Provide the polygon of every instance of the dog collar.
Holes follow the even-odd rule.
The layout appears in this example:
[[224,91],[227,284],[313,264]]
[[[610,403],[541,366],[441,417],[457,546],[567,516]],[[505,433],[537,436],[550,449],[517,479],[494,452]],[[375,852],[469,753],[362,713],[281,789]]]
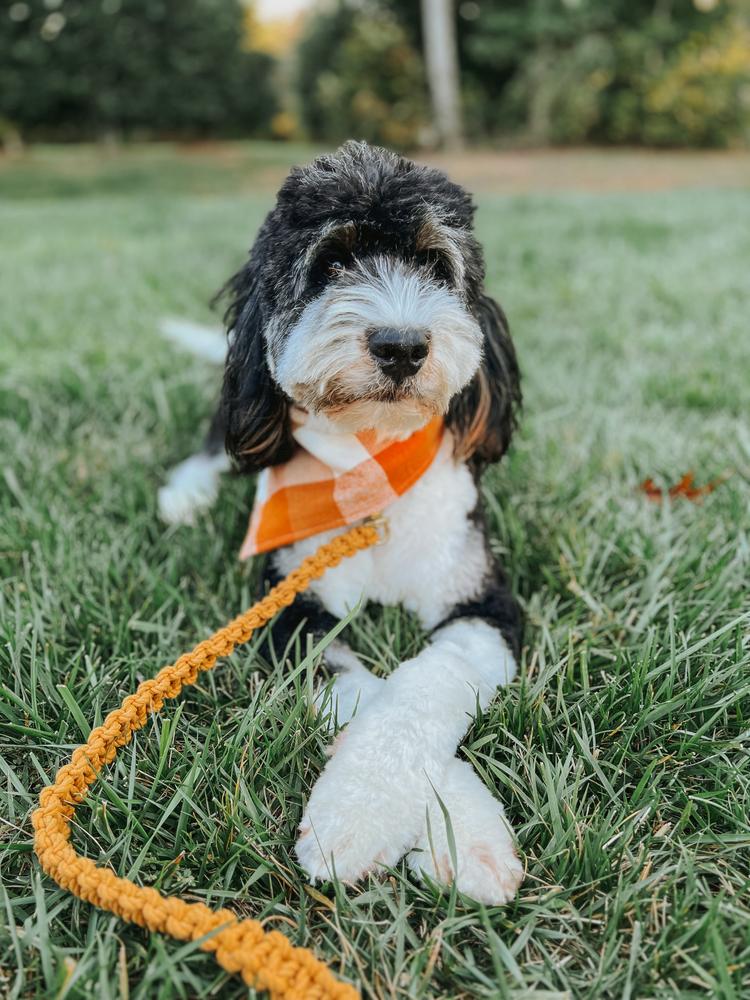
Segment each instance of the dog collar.
[[292,432],[298,447],[289,462],[263,469],[258,477],[255,499],[247,534],[240,551],[240,559],[279,548],[308,537],[345,526],[379,513],[414,485],[432,464],[440,449],[444,434],[443,419],[438,416],[403,440],[383,440],[374,429],[348,435],[312,427],[305,412],[294,410]]

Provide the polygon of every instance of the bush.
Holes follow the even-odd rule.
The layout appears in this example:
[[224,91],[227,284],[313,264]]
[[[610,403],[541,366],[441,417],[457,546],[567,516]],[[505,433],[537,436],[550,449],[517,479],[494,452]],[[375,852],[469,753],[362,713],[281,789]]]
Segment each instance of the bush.
[[273,61],[269,56],[242,51],[242,8],[233,0],[25,0],[11,3],[0,15],[0,114],[26,134],[66,138],[84,138],[108,132],[186,135],[205,134],[267,134],[276,104],[270,80]]
[[340,2],[336,7],[312,15],[297,50],[296,91],[302,123],[309,136],[334,142],[353,137],[402,149],[416,144],[428,118],[423,69],[420,58],[397,19],[385,10],[364,11],[347,2]]
[[750,111],[748,0],[679,0],[669,5],[643,0],[538,0],[532,7],[523,0],[482,0],[482,4],[459,4],[459,11],[469,9],[472,17],[461,25],[460,36],[468,91],[475,96],[470,108],[475,130],[490,134],[514,129],[535,142],[623,142],[676,145],[723,145],[747,138]]
[[744,23],[733,23],[721,26],[708,35],[694,34],[680,47],[659,78],[652,83],[646,94],[645,102],[648,113],[645,126],[645,139],[657,143],[689,142],[696,145],[717,146],[750,139],[750,30]]
[[[748,138],[750,103],[747,63],[750,56],[750,0],[533,0],[456,0],[465,121],[468,134],[479,140],[509,134],[537,143],[569,143],[573,142],[726,145]],[[368,0],[372,6],[384,5],[398,17],[415,46],[421,45],[418,5],[412,0]]]

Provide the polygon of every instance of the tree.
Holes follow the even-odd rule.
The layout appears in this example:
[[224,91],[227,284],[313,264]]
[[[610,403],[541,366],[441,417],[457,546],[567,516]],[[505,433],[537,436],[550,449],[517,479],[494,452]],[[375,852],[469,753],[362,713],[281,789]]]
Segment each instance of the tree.
[[297,50],[295,87],[301,120],[309,136],[334,142],[349,138],[358,138],[406,150],[417,144],[427,121],[424,74],[419,54],[410,43],[407,33],[390,12],[374,3],[364,8],[351,0],[340,0],[334,7],[320,10],[310,18]]
[[453,0],[422,0],[422,29],[425,57],[432,100],[434,123],[443,145],[452,149],[460,148],[462,144],[461,102],[454,8]]
[[264,133],[276,106],[270,80],[272,57],[242,50],[243,11],[234,0],[19,0],[0,15],[0,114],[28,134],[67,138],[81,138],[111,131],[186,135]]
[[[476,139],[510,134],[536,143],[585,141],[718,145],[746,140],[750,131],[750,78],[747,42],[750,25],[750,0],[457,0],[456,25],[460,58],[465,132]],[[423,39],[416,0],[372,0],[391,9],[416,45]]]

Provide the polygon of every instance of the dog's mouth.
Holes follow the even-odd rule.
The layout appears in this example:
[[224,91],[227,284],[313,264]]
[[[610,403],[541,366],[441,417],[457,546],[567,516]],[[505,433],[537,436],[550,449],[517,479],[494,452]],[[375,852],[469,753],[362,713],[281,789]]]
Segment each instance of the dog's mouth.
[[374,428],[397,438],[410,433],[444,411],[444,406],[420,392],[415,379],[409,379],[397,385],[378,384],[358,392],[343,380],[333,378],[324,388],[299,385],[294,394],[295,404],[312,413],[322,415],[338,426],[343,431],[349,433]]
[[393,406],[400,404],[423,407],[434,415],[438,409],[437,405],[420,391],[416,377],[407,379],[399,384],[383,382],[363,390],[357,390],[346,384],[346,380],[332,378],[321,393],[320,388],[301,384],[295,387],[294,397],[297,404],[312,412],[321,412],[331,415],[343,412],[351,407],[369,404],[389,404]]

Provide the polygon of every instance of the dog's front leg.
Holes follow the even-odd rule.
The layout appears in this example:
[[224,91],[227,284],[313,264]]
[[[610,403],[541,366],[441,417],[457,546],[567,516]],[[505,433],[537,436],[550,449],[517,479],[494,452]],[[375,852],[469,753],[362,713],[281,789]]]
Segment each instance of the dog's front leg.
[[369,871],[394,864],[417,843],[424,828],[427,806],[440,784],[460,742],[477,710],[487,707],[497,687],[508,682],[515,674],[515,661],[499,631],[480,619],[461,619],[437,631],[430,645],[412,660],[405,662],[388,678],[378,696],[365,705],[339,737],[333,755],[314,788],[300,827],[297,855],[311,877],[325,879],[334,876],[346,881],[354,881]]
[[[523,877],[523,867],[516,853],[513,832],[505,816],[503,806],[466,761],[454,757],[449,763],[439,784],[431,790],[421,832],[413,850],[407,856],[407,864],[421,881],[427,877],[443,884],[456,883],[459,891],[490,905],[501,905],[513,898]],[[336,672],[332,689],[324,689],[316,699],[319,706],[329,706],[331,727],[348,723],[354,715],[382,693],[386,682],[369,671],[352,651],[342,643],[336,642],[326,651],[326,664]]]
[[212,421],[202,450],[183,461],[170,471],[167,481],[158,491],[158,509],[163,522],[174,525],[193,525],[199,513],[210,508],[218,493],[221,475],[231,469],[231,462],[224,449],[224,439],[226,431],[223,411],[220,407]]

